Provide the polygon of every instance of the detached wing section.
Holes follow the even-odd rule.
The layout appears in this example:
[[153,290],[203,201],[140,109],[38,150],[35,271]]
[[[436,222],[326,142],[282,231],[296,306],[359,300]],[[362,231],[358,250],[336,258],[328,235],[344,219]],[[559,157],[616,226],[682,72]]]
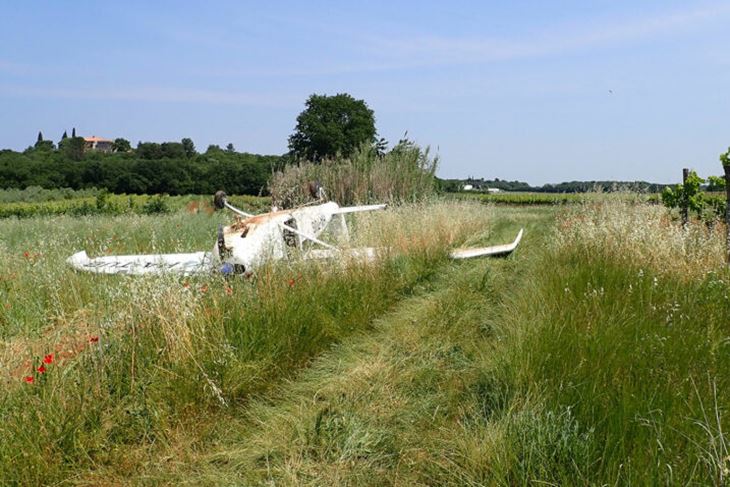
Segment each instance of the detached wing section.
[[67,259],[67,263],[77,270],[103,274],[119,274],[136,275],[170,273],[185,275],[207,272],[213,269],[212,254],[209,252],[203,252],[172,254],[109,256],[89,258],[85,251],[80,251]]
[[523,233],[523,229],[520,230],[515,239],[512,243],[487,247],[478,248],[458,249],[454,250],[450,254],[451,259],[465,259],[486,256],[495,256],[508,255],[516,249],[522,239]]

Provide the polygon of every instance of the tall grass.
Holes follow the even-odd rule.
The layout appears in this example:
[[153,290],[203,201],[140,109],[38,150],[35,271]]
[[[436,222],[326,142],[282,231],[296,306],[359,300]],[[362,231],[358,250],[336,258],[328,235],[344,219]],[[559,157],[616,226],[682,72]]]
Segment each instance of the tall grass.
[[570,253],[601,255],[618,265],[652,269],[655,273],[672,275],[689,279],[702,278],[706,273],[716,271],[722,267],[723,251],[722,224],[711,227],[700,224],[695,224],[684,227],[676,222],[668,211],[662,207],[618,201],[608,201],[604,200],[586,204],[566,212],[558,224],[560,229],[556,234],[556,243],[560,249]]
[[[531,266],[531,278],[504,308],[500,331],[504,340],[494,361],[494,373],[501,388],[511,391],[511,412],[495,424],[506,432],[493,447],[510,453],[496,461],[505,478],[524,482],[531,479],[554,483],[687,484],[725,484],[729,476],[728,438],[730,398],[730,278],[722,263],[722,232],[712,232],[702,225],[686,229],[671,223],[662,209],[656,207],[615,202],[586,205],[568,213],[560,220],[553,244]],[[558,428],[554,437],[541,447],[535,428]],[[511,433],[528,428],[529,434]],[[568,448],[566,455],[551,454]]]
[[431,157],[428,148],[423,149],[407,141],[403,141],[382,157],[367,148],[359,151],[349,158],[326,159],[320,163],[302,162],[298,164],[286,166],[283,170],[275,173],[269,183],[269,188],[274,205],[285,208],[294,207],[311,201],[308,183],[317,181],[324,188],[327,198],[342,205],[374,202],[379,203],[410,203],[427,199],[435,193],[435,173],[439,157]]
[[473,205],[447,204],[440,206],[405,207],[376,215],[361,215],[355,227],[354,241],[393,247],[375,264],[284,263],[263,268],[251,280],[204,275],[193,278],[100,276],[74,273],[65,266],[64,258],[85,247],[91,254],[196,250],[210,247],[221,215],[177,213],[165,216],[55,217],[38,226],[38,219],[0,221],[0,301],[4,304],[0,312],[0,375],[4,394],[0,398],[0,483],[39,484],[69,480],[91,468],[113,465],[120,473],[136,465],[132,453],[153,445],[165,445],[179,428],[195,428],[196,422],[243,405],[278,379],[307,363],[316,354],[354,331],[367,329],[374,318],[435,273],[449,246],[463,242],[476,226],[482,228],[489,224],[489,215]]

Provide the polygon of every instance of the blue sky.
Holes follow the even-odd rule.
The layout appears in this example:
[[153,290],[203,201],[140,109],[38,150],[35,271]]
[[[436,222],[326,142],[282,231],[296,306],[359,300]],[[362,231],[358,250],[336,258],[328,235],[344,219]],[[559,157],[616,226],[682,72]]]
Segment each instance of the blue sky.
[[447,2],[295,2],[179,1],[67,2],[37,0],[0,6],[0,148],[22,149],[33,143],[38,131],[55,140],[75,126],[79,134],[126,138],[132,141],[165,141],[191,137],[199,148],[232,142],[239,151],[281,154],[308,95],[346,92],[365,100],[375,112],[379,134],[394,142],[407,130],[410,137],[441,155],[440,176],[516,179],[538,184],[571,180],[602,179],[676,181],[686,165],[704,175],[721,173],[718,157],[730,144],[730,1],[679,1]]

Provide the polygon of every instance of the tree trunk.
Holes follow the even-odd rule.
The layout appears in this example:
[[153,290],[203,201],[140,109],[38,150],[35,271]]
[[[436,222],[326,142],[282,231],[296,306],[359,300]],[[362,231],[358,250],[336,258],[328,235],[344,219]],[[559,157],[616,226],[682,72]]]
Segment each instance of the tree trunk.
[[726,198],[726,210],[725,219],[727,236],[726,247],[726,261],[729,267],[730,265],[730,165],[724,165],[725,178]]

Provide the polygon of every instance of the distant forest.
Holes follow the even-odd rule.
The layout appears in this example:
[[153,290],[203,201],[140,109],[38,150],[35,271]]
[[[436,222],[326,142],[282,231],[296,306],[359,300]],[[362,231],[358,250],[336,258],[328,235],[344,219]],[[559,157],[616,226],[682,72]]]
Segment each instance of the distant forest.
[[283,158],[279,157],[236,152],[231,144],[225,149],[212,145],[203,153],[197,153],[190,138],[179,142],[154,143],[150,142],[139,143],[133,150],[124,139],[117,139],[114,144],[121,144],[122,151],[115,146],[115,152],[107,153],[84,149],[84,139],[80,137],[63,138],[57,149],[52,142],[45,140],[39,135],[39,142],[22,152],[7,150],[0,151],[0,188],[25,188],[29,186],[38,186],[49,189],[60,188],[84,189],[89,188],[105,189],[114,193],[143,194],[167,193],[171,195],[190,194],[211,194],[220,189],[232,194],[266,194],[268,178]]
[[[36,185],[47,189],[70,188],[75,190],[92,188],[105,189],[113,193],[142,194],[166,193],[171,195],[194,194],[211,194],[221,188],[230,194],[268,195],[267,184],[273,172],[283,167],[291,159],[286,155],[265,155],[237,152],[231,143],[224,149],[216,145],[210,145],[204,153],[198,153],[191,139],[183,139],[179,142],[140,142],[134,149],[126,139],[115,139],[112,152],[88,150],[82,137],[64,137],[57,146],[39,133],[37,143],[22,152],[0,149],[0,189],[23,188]],[[577,181],[531,186],[526,182],[495,179],[437,179],[439,189],[444,192],[459,192],[468,184],[476,191],[485,191],[489,188],[515,192],[580,193],[599,189],[607,192],[624,189],[652,192],[659,192],[666,186],[642,181],[627,182],[615,181]]]

